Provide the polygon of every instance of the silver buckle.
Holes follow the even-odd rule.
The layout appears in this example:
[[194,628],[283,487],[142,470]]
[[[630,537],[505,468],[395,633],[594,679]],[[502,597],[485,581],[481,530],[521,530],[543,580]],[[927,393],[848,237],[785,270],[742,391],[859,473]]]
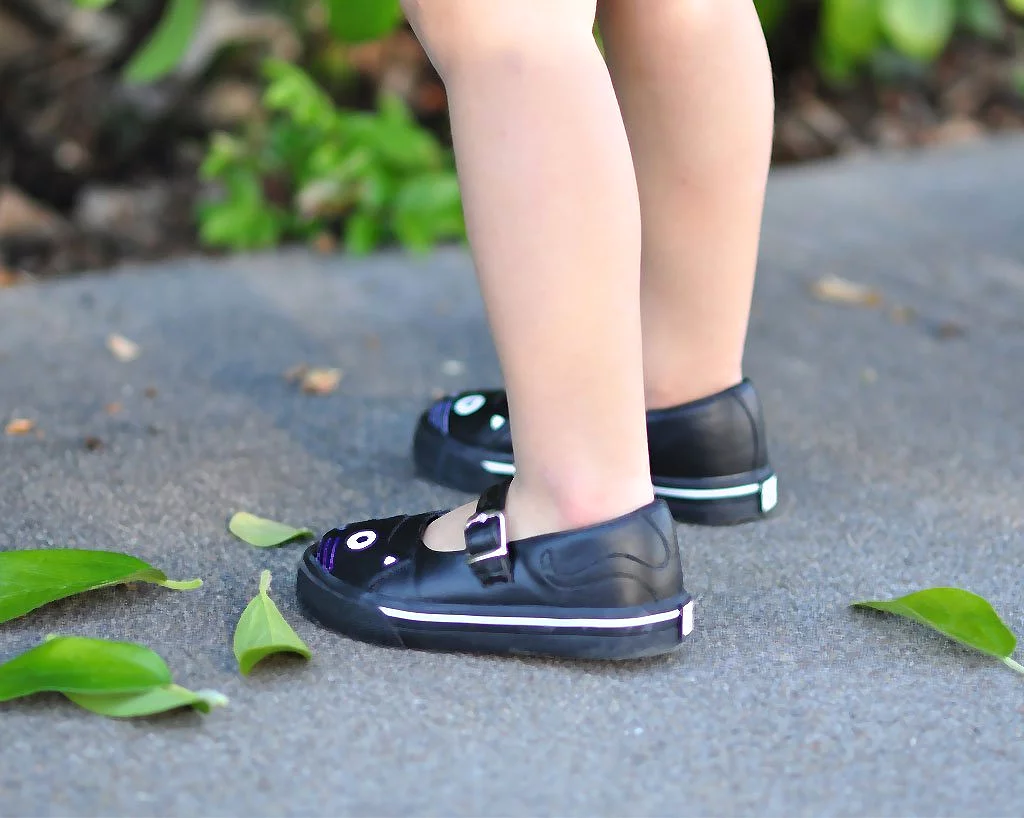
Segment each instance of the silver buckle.
[[499,523],[499,545],[493,550],[468,558],[467,562],[471,565],[481,561],[498,557],[509,556],[508,545],[506,519],[503,511],[490,511],[479,513],[469,519],[465,526],[466,531],[473,525],[488,523],[491,519],[497,519]]

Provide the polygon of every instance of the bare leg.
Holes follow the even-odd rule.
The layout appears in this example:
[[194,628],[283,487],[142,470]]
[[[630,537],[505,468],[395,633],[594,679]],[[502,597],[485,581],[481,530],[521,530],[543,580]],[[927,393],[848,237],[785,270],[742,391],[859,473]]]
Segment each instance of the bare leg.
[[[638,192],[627,137],[609,75],[591,35],[596,0],[406,0],[406,12],[445,83],[473,255],[507,387],[518,472],[508,499],[510,537],[514,539],[596,523],[627,513],[653,500],[646,443],[639,289],[641,248]],[[436,522],[427,532],[427,545],[439,549],[462,547],[462,527],[472,508],[465,507]]]
[[773,130],[773,97],[771,69],[762,33],[752,0],[599,0],[599,21],[610,68],[631,143],[639,189],[643,222],[643,268],[641,298],[646,401],[649,408],[660,408],[700,398],[734,385],[740,380]]

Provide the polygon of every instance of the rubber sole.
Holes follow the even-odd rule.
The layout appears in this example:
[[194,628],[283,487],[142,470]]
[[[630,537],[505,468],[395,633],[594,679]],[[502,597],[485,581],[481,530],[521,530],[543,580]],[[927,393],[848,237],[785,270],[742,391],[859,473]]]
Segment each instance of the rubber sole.
[[316,545],[307,549],[298,569],[296,591],[304,615],[325,627],[358,640],[385,646],[435,651],[519,655],[538,655],[582,659],[627,660],[664,654],[676,650],[693,628],[693,600],[684,592],[674,599],[632,608],[578,609],[547,607],[439,605],[421,602],[411,607],[407,601],[393,600],[347,584],[327,573],[315,558]]
[[[723,477],[681,480],[657,476],[653,477],[655,495],[666,501],[675,519],[683,523],[711,526],[728,526],[759,520],[769,515],[776,508],[778,496],[776,476],[769,466],[759,470]],[[468,493],[480,493],[498,481],[516,472],[512,456],[462,443],[444,434],[423,415],[414,435],[413,454],[418,473],[429,480]]]

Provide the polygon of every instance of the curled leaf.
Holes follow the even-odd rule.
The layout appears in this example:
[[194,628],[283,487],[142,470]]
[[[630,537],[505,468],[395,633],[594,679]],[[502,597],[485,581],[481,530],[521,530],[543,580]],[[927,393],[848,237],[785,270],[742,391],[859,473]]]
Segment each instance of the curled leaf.
[[208,690],[192,691],[175,684],[169,684],[136,693],[114,694],[93,694],[65,693],[66,697],[82,708],[101,715],[118,718],[126,718],[152,715],[184,707],[190,707],[203,713],[209,713],[212,708],[226,705],[228,701],[227,697],[216,691]]
[[257,547],[274,547],[301,538],[313,537],[313,532],[304,528],[295,528],[282,523],[256,516],[247,512],[236,512],[229,521],[229,531],[244,542]]
[[200,579],[180,581],[171,580],[161,571],[135,557],[121,553],[78,549],[41,549],[0,552],[0,622],[11,620],[51,602],[80,593],[127,582],[145,582],[176,590],[192,590],[203,585]]
[[123,694],[136,693],[171,683],[171,674],[162,658],[150,649],[136,644],[72,636],[56,636],[0,665],[0,702],[42,692],[58,692],[68,694]]
[[916,592],[891,600],[870,600],[853,603],[854,607],[873,609],[902,616],[928,626],[948,637],[986,654],[1005,660],[1009,658],[1016,646],[1016,637],[1003,622],[989,602],[977,594],[954,587],[937,587]]
[[312,655],[310,650],[284,619],[276,605],[268,595],[271,573],[265,570],[261,574],[258,594],[250,602],[242,614],[235,630],[233,648],[241,673],[247,675],[256,664],[268,655],[284,652],[295,653],[307,659]]

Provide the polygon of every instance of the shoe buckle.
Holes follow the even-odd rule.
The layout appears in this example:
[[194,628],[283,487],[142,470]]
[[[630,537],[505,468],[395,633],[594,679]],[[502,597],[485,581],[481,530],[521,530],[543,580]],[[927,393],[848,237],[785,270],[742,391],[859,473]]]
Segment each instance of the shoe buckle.
[[467,563],[479,580],[485,585],[512,581],[512,568],[508,543],[506,518],[501,510],[480,511],[468,520],[464,530],[467,549]]

